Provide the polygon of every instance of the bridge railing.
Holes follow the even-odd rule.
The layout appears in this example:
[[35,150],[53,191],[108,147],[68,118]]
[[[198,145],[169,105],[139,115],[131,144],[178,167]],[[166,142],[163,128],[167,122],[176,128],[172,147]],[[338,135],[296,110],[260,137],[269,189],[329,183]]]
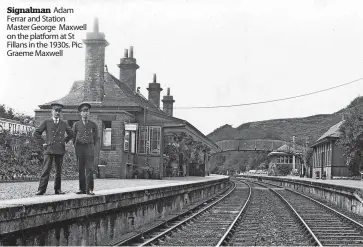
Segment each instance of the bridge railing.
[[287,143],[285,141],[279,140],[269,140],[255,139],[245,140],[241,139],[239,140],[224,140],[216,142],[217,145],[224,151],[251,151],[255,150],[266,151],[272,151]]

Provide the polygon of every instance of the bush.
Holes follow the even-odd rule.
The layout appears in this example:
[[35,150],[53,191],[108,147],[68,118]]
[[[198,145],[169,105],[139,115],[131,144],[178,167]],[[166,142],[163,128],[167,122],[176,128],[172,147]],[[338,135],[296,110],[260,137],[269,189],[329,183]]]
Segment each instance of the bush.
[[[38,180],[43,170],[43,151],[35,142],[33,137],[25,136],[12,136],[8,131],[2,131],[0,134],[0,180]],[[78,168],[77,166],[74,148],[72,143],[68,143],[66,146],[66,152],[63,159],[62,174],[62,178],[74,178],[78,177]],[[55,168],[53,164],[53,168],[50,177],[54,177]]]
[[287,164],[277,164],[276,166],[277,174],[280,176],[285,176],[289,174],[290,173],[292,168],[291,169],[291,165]]

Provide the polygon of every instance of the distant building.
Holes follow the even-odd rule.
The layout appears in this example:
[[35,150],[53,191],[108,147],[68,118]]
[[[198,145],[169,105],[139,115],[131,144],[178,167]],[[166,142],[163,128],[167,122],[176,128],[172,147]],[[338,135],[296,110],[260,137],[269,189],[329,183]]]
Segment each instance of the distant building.
[[[175,101],[168,88],[167,95],[163,96],[163,109],[160,109],[160,93],[162,89],[155,74],[148,88],[148,100],[140,93],[136,83],[136,72],[139,67],[134,56],[133,46],[124,52],[124,57],[120,59],[119,70],[119,79],[109,73],[105,64],[105,48],[108,44],[103,33],[98,31],[98,24],[96,20],[93,32],[88,33],[84,43],[86,48],[85,71],[85,80],[75,81],[69,93],[63,98],[39,106],[40,109],[35,110],[35,120],[37,125],[49,117],[51,109],[50,104],[54,102],[61,102],[65,107],[63,111],[63,120],[67,121],[70,126],[80,118],[77,107],[80,103],[86,101],[92,105],[91,114],[91,120],[97,123],[99,128],[100,138],[95,151],[95,163],[100,170],[104,170],[106,177],[126,178],[140,177],[140,169],[146,170],[144,178],[151,176],[162,177],[166,176],[164,160],[164,147],[168,141],[167,136],[176,133],[185,133],[202,143],[206,148],[204,149],[212,152],[218,150],[218,146],[187,121],[173,117],[173,105]],[[208,152],[204,152],[204,159],[205,173],[209,173],[208,168]],[[187,167],[179,174],[192,175],[193,167]]]
[[[302,154],[301,148],[297,145],[295,145],[295,149],[292,147],[286,144],[284,144],[276,150],[268,154],[269,168],[270,171],[275,174],[269,174],[272,175],[287,175],[286,173],[300,174],[301,168],[301,162],[300,158]],[[281,174],[279,171],[279,166],[283,166],[287,167],[288,170],[289,171]]]
[[29,124],[25,124],[15,120],[3,118],[0,118],[0,132],[4,130],[10,131],[9,132],[13,135],[24,135],[28,136],[32,135],[35,129],[35,127]]
[[339,138],[340,134],[339,127],[345,122],[343,120],[333,126],[318,139],[311,147],[313,150],[313,154],[312,158],[313,164],[313,171],[312,178],[322,178],[331,179],[334,177],[345,177],[349,176],[349,171],[345,161],[343,157],[341,148],[335,144]]

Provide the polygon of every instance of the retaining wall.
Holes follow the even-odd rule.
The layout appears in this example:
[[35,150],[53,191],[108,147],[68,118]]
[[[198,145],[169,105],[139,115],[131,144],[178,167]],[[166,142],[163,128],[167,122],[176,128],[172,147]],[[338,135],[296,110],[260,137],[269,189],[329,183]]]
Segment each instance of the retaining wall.
[[167,186],[156,188],[139,189],[134,191],[122,192],[118,189],[108,191],[98,192],[96,196],[78,195],[65,195],[41,197],[42,201],[37,203],[40,197],[28,198],[18,200],[19,204],[15,204],[13,199],[9,205],[0,202],[0,245],[70,245],[74,246],[83,245],[98,245],[113,242],[127,233],[135,231],[142,226],[156,221],[185,209],[191,205],[204,200],[225,189],[229,182],[229,177],[174,186]]
[[345,186],[312,181],[297,180],[289,178],[274,177],[260,176],[243,175],[242,177],[247,177],[254,180],[258,180],[264,182],[268,182],[277,185],[282,186],[298,191],[305,193],[311,194],[319,197],[337,206],[346,210],[363,216],[363,190],[356,188]]

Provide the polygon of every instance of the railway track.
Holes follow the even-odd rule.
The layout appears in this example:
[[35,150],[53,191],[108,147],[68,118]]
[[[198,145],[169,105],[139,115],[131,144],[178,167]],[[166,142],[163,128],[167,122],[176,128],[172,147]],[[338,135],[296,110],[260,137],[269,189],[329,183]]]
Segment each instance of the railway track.
[[363,246],[363,225],[333,209],[305,195],[287,190],[283,190],[276,192],[281,196],[293,207],[317,239],[317,244],[324,246]]
[[296,213],[300,220],[301,224],[305,226],[306,230],[309,234],[314,245],[323,246],[363,246],[363,224],[360,223],[327,205],[301,193],[288,189],[276,189],[281,187],[269,184],[274,192]]
[[363,246],[363,225],[351,219],[313,199],[299,193],[270,184],[252,183],[248,181],[236,180],[234,188],[222,197],[193,213],[189,212],[182,218],[175,219],[144,232],[137,238],[131,238],[115,245],[131,245],[146,246],[150,245],[173,246],[219,246],[223,245],[238,246],[264,245],[271,246],[287,246],[296,245],[309,246],[313,245],[322,246]]
[[245,206],[251,193],[251,188],[245,182],[237,181],[233,190],[230,191],[229,194],[222,197],[210,204],[185,218],[168,222],[147,232],[144,233],[141,238],[131,238],[126,241],[117,243],[116,245],[135,245],[139,246],[158,245],[166,245],[170,246],[175,245],[192,245],[196,246],[205,245],[216,245],[226,230],[240,213],[242,208]]
[[251,201],[247,209],[230,229],[220,240],[217,245],[248,246],[277,246],[275,245],[284,246],[298,246],[296,245],[308,246],[312,244],[307,235],[305,234],[301,234],[305,229],[299,224],[298,219],[290,209],[285,205],[283,201],[264,185],[254,184],[251,183],[252,191]]

